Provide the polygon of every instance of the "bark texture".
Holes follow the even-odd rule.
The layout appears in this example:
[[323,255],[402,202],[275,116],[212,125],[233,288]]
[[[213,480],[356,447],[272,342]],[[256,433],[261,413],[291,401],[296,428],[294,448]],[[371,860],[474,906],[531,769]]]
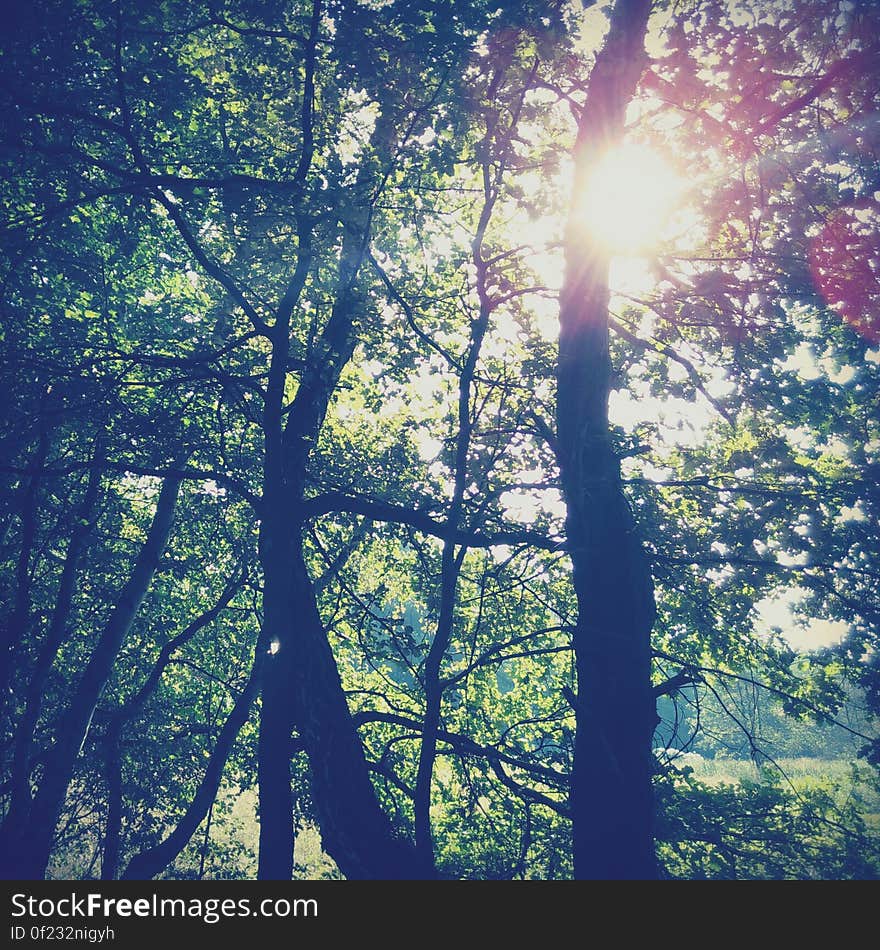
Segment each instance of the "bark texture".
[[619,462],[612,443],[608,421],[608,399],[612,381],[608,321],[608,255],[591,241],[580,217],[591,167],[602,152],[622,137],[625,113],[647,59],[643,48],[651,0],[618,0],[613,11],[609,33],[591,74],[585,106],[580,116],[575,155],[576,172],[571,214],[566,239],[566,275],[561,297],[557,420],[558,456],[567,511],[566,528],[579,614],[574,635],[578,683],[577,728],[571,790],[575,876],[580,879],[645,879],[657,876],[654,853],[651,743],[656,717],[650,679],[650,636],[655,614],[651,574],[621,482]]
[[368,248],[377,175],[392,156],[395,131],[390,118],[380,114],[370,143],[378,164],[365,163],[354,186],[352,208],[343,234],[334,307],[285,419],[281,416],[287,364],[289,321],[307,276],[309,239],[305,225],[300,230],[300,262],[276,322],[265,419],[264,517],[261,525],[260,552],[264,575],[262,644],[267,653],[263,676],[258,771],[260,794],[260,879],[291,879],[293,863],[293,825],[290,774],[291,732],[296,728],[310,763],[312,797],[324,847],[348,879],[406,879],[426,876],[411,844],[396,836],[376,797],[362,743],[350,712],[333,652],[319,613],[315,589],[303,556],[302,535],[306,512],[304,501],[309,464],[334,390],[357,342],[357,325],[365,310],[357,279]]

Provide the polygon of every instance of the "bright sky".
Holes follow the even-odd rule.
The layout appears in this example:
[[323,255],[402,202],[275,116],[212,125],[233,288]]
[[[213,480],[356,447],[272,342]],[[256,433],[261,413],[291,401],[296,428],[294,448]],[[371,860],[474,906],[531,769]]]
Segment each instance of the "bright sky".
[[768,634],[774,628],[778,628],[789,645],[794,649],[804,651],[819,649],[839,643],[849,633],[850,625],[843,621],[833,621],[816,618],[794,618],[793,609],[808,597],[808,590],[795,586],[771,597],[765,598],[756,605],[757,620],[756,631],[759,635]]

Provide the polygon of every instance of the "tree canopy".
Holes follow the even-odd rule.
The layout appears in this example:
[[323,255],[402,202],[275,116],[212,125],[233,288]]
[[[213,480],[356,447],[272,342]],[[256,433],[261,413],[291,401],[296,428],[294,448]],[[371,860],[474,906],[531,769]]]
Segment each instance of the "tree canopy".
[[880,626],[880,124],[880,10],[860,0],[616,0],[605,2],[458,0],[39,0],[16,9],[0,48],[0,189],[4,213],[0,282],[0,351],[5,395],[0,430],[2,856],[4,877],[652,878],[862,878],[880,875]]

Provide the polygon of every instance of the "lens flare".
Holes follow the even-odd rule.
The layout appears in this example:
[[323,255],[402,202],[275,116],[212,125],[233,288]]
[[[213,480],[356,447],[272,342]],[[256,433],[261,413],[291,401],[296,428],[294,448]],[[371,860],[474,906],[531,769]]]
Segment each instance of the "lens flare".
[[685,181],[662,155],[646,145],[624,144],[608,151],[599,159],[589,176],[581,204],[577,211],[577,221],[590,238],[611,255],[636,255],[648,253],[660,243],[675,211],[680,204],[685,188]]
[[812,241],[810,247],[810,265],[815,284],[829,306],[833,309],[854,329],[872,343],[880,343],[880,202],[870,199],[837,209],[827,219],[820,233]]

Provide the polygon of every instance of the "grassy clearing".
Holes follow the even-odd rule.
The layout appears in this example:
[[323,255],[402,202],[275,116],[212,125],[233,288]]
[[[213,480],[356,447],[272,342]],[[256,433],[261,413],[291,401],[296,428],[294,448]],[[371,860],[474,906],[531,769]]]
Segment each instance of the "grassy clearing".
[[854,805],[868,827],[880,833],[880,780],[870,767],[863,763],[840,759],[825,759],[813,757],[782,758],[765,762],[759,766],[749,760],[688,756],[685,765],[693,769],[693,777],[710,786],[739,785],[743,782],[779,781],[793,790],[824,789],[832,795],[839,807]]
[[[763,774],[775,772],[795,784],[853,784],[853,763],[842,759],[825,759],[805,757],[776,759],[772,762],[766,761],[758,767],[753,761],[723,758],[704,758],[688,757],[687,765],[693,768],[695,777],[709,785],[728,784],[738,784],[742,781],[760,781]],[[858,768],[858,774],[863,775],[863,768]]]

